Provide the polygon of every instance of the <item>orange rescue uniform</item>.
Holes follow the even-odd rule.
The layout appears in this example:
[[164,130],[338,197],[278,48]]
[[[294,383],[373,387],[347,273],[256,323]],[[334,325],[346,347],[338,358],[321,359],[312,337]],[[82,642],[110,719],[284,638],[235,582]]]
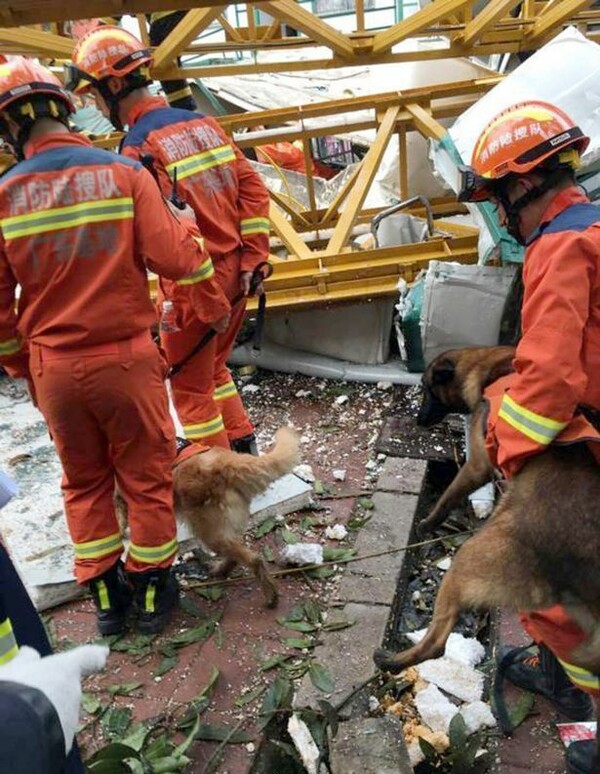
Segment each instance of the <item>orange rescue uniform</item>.
[[[550,443],[571,443],[575,441],[598,440],[598,434],[577,410],[579,406],[600,410],[600,382],[597,377],[600,370],[600,209],[591,204],[585,195],[573,186],[559,192],[550,203],[541,220],[541,224],[528,241],[523,271],[524,297],[522,312],[523,335],[518,345],[514,364],[516,373],[492,385],[491,406],[486,444],[491,461],[508,477],[517,474],[528,457],[544,451]],[[544,610],[520,615],[523,626],[538,643],[542,642],[554,652],[572,681],[580,688],[594,694],[600,693],[599,678],[571,663],[571,653],[586,637],[560,604]],[[600,443],[587,444],[600,464]]]
[[[151,157],[165,197],[171,195],[176,174],[179,195],[193,208],[207,249],[213,260],[217,279],[230,301],[240,292],[240,273],[253,270],[269,256],[269,194],[259,176],[213,118],[196,113],[169,107],[163,98],[151,97],[136,104],[127,118],[130,129],[122,144],[121,153],[131,158]],[[227,331],[217,336],[172,379],[173,399],[187,438],[211,446],[229,447],[229,443],[252,433],[253,429],[226,364],[244,316],[245,302],[240,300],[232,310],[231,322]],[[184,287],[161,282],[163,296],[174,301],[181,331],[160,334],[171,365],[181,361],[210,328],[204,322],[196,318]]]
[[[140,165],[93,147],[82,135],[58,133],[26,143],[26,159],[0,178],[0,363],[13,377],[27,377],[48,425],[63,466],[63,489],[68,525],[74,545],[76,578],[81,584],[104,573],[118,560],[123,548],[112,500],[116,483],[128,504],[131,541],[126,568],[135,573],[172,564],[176,550],[171,467],[175,453],[174,432],[163,382],[167,367],[148,333],[157,316],[148,292],[146,267],[177,282],[184,282],[196,313],[209,324],[227,313],[229,305],[215,279],[211,262],[194,227],[172,217],[150,175]],[[21,289],[15,313],[15,293],[18,284]]]

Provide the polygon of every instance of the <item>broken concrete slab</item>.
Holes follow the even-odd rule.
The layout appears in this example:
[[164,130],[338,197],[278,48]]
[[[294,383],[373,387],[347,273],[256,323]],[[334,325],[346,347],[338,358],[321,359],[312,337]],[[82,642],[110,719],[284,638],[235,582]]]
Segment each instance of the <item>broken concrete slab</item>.
[[382,491],[412,494],[418,495],[421,490],[427,466],[427,461],[419,459],[396,457],[389,457],[385,462],[381,473],[377,482],[377,489]]
[[[358,557],[386,551],[392,548],[403,549],[408,543],[418,502],[418,496],[376,491],[372,498],[373,504],[373,517],[360,531],[355,544]],[[390,554],[385,554],[348,565],[347,569],[341,582],[337,597],[341,602],[361,602],[391,606],[396,592],[398,577],[403,563],[403,551]]]
[[372,718],[354,719],[340,724],[336,737],[330,740],[330,761],[331,769],[334,774],[412,774],[413,770],[409,760],[399,719],[389,714],[381,717]]
[[318,709],[318,700],[326,698],[333,706],[341,703],[362,683],[376,672],[371,657],[373,651],[380,646],[387,626],[390,609],[386,606],[349,603],[340,610],[330,611],[327,623],[339,620],[347,620],[354,621],[354,625],[342,630],[329,632],[325,635],[323,644],[315,647],[314,656],[316,661],[326,667],[333,681],[334,689],[333,694],[325,694],[313,685],[308,675],[304,677],[294,698],[294,708],[311,707]]

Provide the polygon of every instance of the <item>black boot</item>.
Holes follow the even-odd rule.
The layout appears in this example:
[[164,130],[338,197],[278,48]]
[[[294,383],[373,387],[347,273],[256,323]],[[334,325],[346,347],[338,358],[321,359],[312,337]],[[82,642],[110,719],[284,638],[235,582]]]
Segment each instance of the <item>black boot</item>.
[[572,742],[567,749],[565,758],[568,774],[600,774],[600,761],[597,754],[598,750],[598,746],[596,740],[585,740]]
[[127,579],[122,563],[118,561],[113,567],[102,575],[95,578],[88,583],[96,608],[97,624],[100,634],[107,636],[121,633],[124,629],[127,610],[132,601],[133,591]]
[[179,597],[179,587],[176,579],[169,569],[155,569],[142,573],[132,573],[131,577],[134,583],[135,591],[135,598],[138,610],[138,631],[143,634],[157,634],[163,631],[170,619],[173,609],[177,606]]
[[241,453],[250,454],[254,456],[259,456],[255,435],[253,433],[242,438],[231,441],[231,447],[234,452]]
[[579,689],[570,681],[560,663],[549,649],[543,645],[538,646],[534,645],[528,648],[501,647],[498,652],[499,668],[507,679],[515,685],[525,690],[542,695],[552,702],[559,711],[571,720],[578,721],[588,721],[593,715],[593,704],[589,695]]

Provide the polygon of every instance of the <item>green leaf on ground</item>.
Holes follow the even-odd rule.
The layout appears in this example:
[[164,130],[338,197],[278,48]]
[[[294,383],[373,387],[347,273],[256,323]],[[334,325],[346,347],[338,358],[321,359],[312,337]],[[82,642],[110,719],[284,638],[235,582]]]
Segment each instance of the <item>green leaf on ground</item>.
[[336,569],[332,567],[317,567],[306,571],[306,575],[311,578],[322,579],[326,579],[330,577],[336,573]]
[[260,726],[262,729],[270,720],[273,714],[279,710],[286,710],[291,708],[291,702],[293,695],[293,686],[290,680],[285,677],[278,676],[271,685],[264,696],[260,712],[261,719]]
[[[86,762],[86,771],[105,774],[113,773],[120,770],[119,764],[128,759],[135,759],[139,760],[140,756],[138,752],[131,747],[122,743],[114,742],[104,746],[91,756]],[[107,765],[112,766],[112,769],[106,767]]]
[[268,671],[274,668],[283,664],[290,659],[294,657],[293,654],[276,654],[262,662],[259,668],[259,671],[264,672]]
[[267,562],[272,563],[275,561],[275,557],[272,548],[268,545],[264,545],[262,551],[264,557]]
[[331,736],[333,739],[337,734],[339,723],[339,719],[338,712],[331,703],[323,699],[318,699],[318,705],[330,726]]
[[366,524],[372,519],[372,515],[368,515],[364,517],[357,517],[355,516],[350,518],[347,523],[348,530],[358,530]]
[[213,633],[215,628],[216,622],[216,618],[212,618],[197,626],[184,631],[171,637],[169,641],[169,646],[173,648],[181,648],[191,644],[201,642],[208,639]]
[[508,709],[508,714],[511,726],[514,729],[524,722],[524,721],[531,713],[534,707],[535,701],[534,695],[529,692],[523,692],[514,706]]
[[310,666],[309,671],[309,676],[314,686],[326,693],[332,693],[334,689],[334,684],[330,674],[322,665],[315,661],[313,661]]
[[291,621],[284,618],[278,618],[277,622],[279,625],[292,630],[305,633],[316,631],[319,627],[307,621]]
[[283,540],[287,544],[296,544],[300,541],[297,535],[289,530],[283,528],[280,533]]
[[116,708],[114,707],[107,710],[101,721],[102,728],[106,736],[122,738],[125,734],[131,723],[132,715],[132,711],[128,708]]
[[133,683],[118,684],[112,685],[108,687],[109,693],[114,696],[119,695],[125,696],[129,695],[136,690],[143,686],[143,682],[131,682]]
[[90,693],[84,692],[82,694],[81,705],[87,714],[95,714],[99,710],[102,705],[99,699],[96,695]]
[[369,498],[364,497],[360,497],[358,500],[358,504],[364,509],[366,510],[370,510],[374,509],[374,505],[373,501]]
[[199,608],[188,596],[183,596],[180,600],[180,606],[183,611],[189,615],[200,618],[206,618],[206,613]]
[[322,627],[323,631],[339,631],[350,627],[354,625],[355,621],[345,620],[337,620],[325,623],[324,623]]
[[302,606],[304,613],[305,618],[312,624],[320,624],[322,617],[322,611],[318,604],[312,600],[307,600]]
[[267,686],[259,685],[253,689],[248,691],[237,698],[234,704],[239,707],[245,706],[259,697],[265,692]]
[[201,724],[195,736],[195,740],[210,741],[224,741],[226,738],[228,743],[233,744],[247,743],[253,741],[255,737],[252,733],[240,729],[231,734],[232,730],[230,727],[213,724]]
[[305,609],[303,604],[296,605],[289,611],[285,617],[289,621],[302,621],[305,617]]
[[272,531],[277,527],[277,522],[274,516],[269,516],[259,524],[255,530],[255,537],[260,538]]
[[315,646],[315,642],[309,639],[305,638],[304,639],[298,638],[286,638],[283,640],[287,647],[294,648],[298,649],[311,648]]
[[325,493],[325,489],[321,480],[317,479],[316,479],[313,484],[313,488],[316,495],[322,495]]
[[323,557],[324,561],[343,561],[352,558],[356,553],[356,549],[350,548],[337,548],[323,547]]
[[178,661],[178,656],[175,654],[164,657],[159,663],[157,667],[154,671],[154,676],[159,677],[165,674],[177,665]]
[[222,585],[216,583],[207,587],[201,588],[196,589],[196,593],[209,601],[215,602],[219,600],[223,595],[224,591]]

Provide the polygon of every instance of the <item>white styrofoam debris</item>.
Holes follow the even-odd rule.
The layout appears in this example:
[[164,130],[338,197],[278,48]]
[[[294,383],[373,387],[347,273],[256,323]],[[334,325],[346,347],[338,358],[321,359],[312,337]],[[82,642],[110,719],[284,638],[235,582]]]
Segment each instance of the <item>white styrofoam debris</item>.
[[489,705],[482,701],[476,701],[463,705],[460,709],[460,714],[463,716],[468,733],[471,734],[475,733],[481,729],[494,727],[497,723]]
[[325,533],[325,537],[329,539],[336,540],[342,540],[348,535],[348,531],[344,525],[340,524],[335,524],[326,528]]
[[[444,656],[455,660],[472,667],[476,666],[485,656],[485,648],[476,638],[467,638],[460,634],[453,632],[450,635],[446,644]],[[406,634],[407,638],[414,643],[420,642],[426,634],[427,629],[423,629]]]
[[410,763],[413,768],[414,768],[420,763],[425,760],[425,756],[421,749],[418,739],[413,739],[407,746],[407,750]]
[[452,719],[457,713],[459,708],[451,702],[448,699],[435,685],[429,685],[428,687],[418,692],[415,697],[415,705],[419,713],[424,724],[428,726],[433,731],[448,733],[449,725]]
[[299,465],[294,468],[293,473],[300,478],[308,483],[313,483],[315,480],[315,476],[313,472],[312,467],[308,464],[304,463]]
[[255,384],[248,384],[242,386],[241,391],[244,393],[254,393],[259,391],[260,390],[260,386]]
[[346,470],[344,469],[334,469],[333,472],[333,477],[335,480],[344,481],[346,478]]
[[287,545],[283,548],[280,555],[282,562],[295,565],[318,564],[323,563],[323,548],[320,544],[312,543],[299,543]]
[[380,706],[379,700],[378,700],[376,696],[372,695],[370,695],[368,699],[368,703],[369,709],[370,712],[374,712],[378,710]]
[[384,391],[389,389],[393,386],[391,381],[381,381],[376,383],[378,384],[376,385],[378,390],[382,390]]
[[293,713],[288,722],[287,730],[300,756],[308,774],[318,774],[317,769],[317,765],[320,755],[320,751],[313,738],[308,727],[304,721],[300,719],[296,713]]
[[437,686],[446,692],[466,702],[472,702],[480,700],[483,692],[484,674],[468,665],[444,656],[440,658],[426,661],[416,667],[421,678]]
[[372,471],[376,469],[377,467],[377,462],[374,460],[369,460],[366,464],[366,469]]
[[339,395],[334,401],[334,405],[339,406],[341,406],[346,403],[349,399],[350,398],[346,395]]
[[378,453],[377,456],[377,461],[382,462],[386,460],[387,456],[385,453]]
[[451,557],[447,556],[437,562],[436,561],[436,566],[440,569],[444,571],[448,570],[450,568],[452,560]]
[[301,398],[310,396],[312,394],[310,390],[300,389],[295,393],[295,397]]

